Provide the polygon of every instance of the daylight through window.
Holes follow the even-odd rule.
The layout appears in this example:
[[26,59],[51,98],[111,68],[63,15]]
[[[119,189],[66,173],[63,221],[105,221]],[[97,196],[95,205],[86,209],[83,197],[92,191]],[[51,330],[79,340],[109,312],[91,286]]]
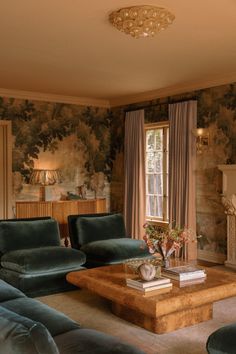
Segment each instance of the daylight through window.
[[147,219],[150,219],[162,221],[168,221],[168,156],[169,136],[169,132],[168,123],[160,125],[147,125],[146,128],[146,215]]

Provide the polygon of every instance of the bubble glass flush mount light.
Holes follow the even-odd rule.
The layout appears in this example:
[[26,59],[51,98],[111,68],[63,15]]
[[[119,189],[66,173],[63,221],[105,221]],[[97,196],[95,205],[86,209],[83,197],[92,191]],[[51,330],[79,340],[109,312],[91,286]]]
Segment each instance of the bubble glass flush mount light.
[[157,33],[167,28],[175,20],[175,16],[165,8],[148,5],[141,5],[139,6],[135,6],[123,8],[112,12],[109,16],[109,20],[117,29],[130,35],[135,38],[148,37],[153,37]]

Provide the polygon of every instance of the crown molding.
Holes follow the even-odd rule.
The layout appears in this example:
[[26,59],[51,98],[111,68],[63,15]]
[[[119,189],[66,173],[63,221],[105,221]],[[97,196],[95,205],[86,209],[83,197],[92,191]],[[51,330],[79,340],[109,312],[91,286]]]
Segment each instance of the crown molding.
[[64,103],[85,106],[92,106],[106,108],[110,108],[110,105],[108,100],[96,99],[84,97],[67,96],[52,94],[48,94],[36,92],[27,91],[15,90],[0,88],[0,96],[3,97],[7,97],[21,99],[27,99],[39,101],[55,102],[60,103]]
[[111,109],[113,107],[117,107],[130,104],[138,103],[152,100],[156,99],[185,93],[193,91],[222,85],[231,83],[236,82],[236,72],[223,76],[220,76],[199,81],[186,82],[164,88],[156,90],[144,92],[139,94],[123,96],[109,100]]

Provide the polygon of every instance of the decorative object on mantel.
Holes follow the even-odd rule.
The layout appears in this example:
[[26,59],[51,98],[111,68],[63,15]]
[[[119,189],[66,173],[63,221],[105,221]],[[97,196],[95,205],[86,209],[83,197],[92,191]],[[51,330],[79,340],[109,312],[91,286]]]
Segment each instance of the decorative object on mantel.
[[151,222],[147,222],[149,223],[144,224],[145,234],[144,239],[149,248],[150,253],[158,252],[162,256],[163,264],[164,269],[169,267],[169,258],[174,252],[179,250],[188,242],[196,242],[196,237],[194,237],[193,232],[186,228],[180,228],[176,226],[173,228],[169,227],[165,228]]
[[45,186],[52,185],[56,184],[61,182],[61,176],[59,170],[52,170],[35,169],[32,173],[30,179],[30,184],[36,185],[39,184],[40,186],[39,197],[39,201],[45,201]]
[[228,215],[232,215],[236,216],[236,194],[233,194],[229,197],[228,198],[223,195],[222,198],[222,204],[224,205],[225,209],[225,213]]
[[118,10],[112,12],[109,16],[109,20],[113,26],[117,28],[118,30],[130,35],[135,38],[148,37],[153,37],[157,33],[167,28],[174,21],[175,17],[171,12],[164,8],[150,5],[140,5],[138,6],[134,6],[122,8]]

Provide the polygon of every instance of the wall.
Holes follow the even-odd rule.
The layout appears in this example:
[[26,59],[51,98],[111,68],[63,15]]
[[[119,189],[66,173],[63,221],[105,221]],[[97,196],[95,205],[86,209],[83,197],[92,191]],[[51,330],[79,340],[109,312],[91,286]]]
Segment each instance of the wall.
[[112,118],[110,110],[103,108],[89,107],[66,104],[34,101],[0,97],[0,119],[12,121],[13,141],[13,200],[39,200],[39,186],[28,184],[33,169],[59,169],[62,176],[62,183],[47,187],[47,200],[57,200],[66,197],[68,192],[76,194],[76,187],[83,184],[87,186],[87,198],[94,198],[96,189],[97,197],[107,197],[109,207],[111,172],[116,149],[111,142],[111,124]]
[[226,218],[221,201],[221,187],[222,177],[221,173],[217,168],[217,164],[236,163],[236,83],[187,93],[181,95],[159,99],[128,106],[109,109],[46,102],[0,98],[0,119],[12,121],[13,133],[13,152],[14,200],[38,200],[39,187],[30,185],[29,178],[33,168],[59,168],[62,174],[62,183],[47,188],[47,199],[59,199],[69,192],[76,193],[76,187],[85,183],[87,187],[87,197],[94,197],[94,189],[97,189],[99,197],[106,197],[111,203],[111,210],[118,211],[123,211],[123,180],[124,174],[123,165],[124,119],[126,109],[137,109],[145,105],[145,116],[146,122],[162,121],[168,119],[168,103],[184,99],[194,98],[198,100],[198,127],[208,128],[210,136],[210,148],[202,154],[197,156],[197,168],[196,172],[197,186],[197,232],[203,236],[199,243],[199,248],[212,259],[219,259],[226,254]]
[[[216,262],[224,260],[226,252],[226,216],[221,202],[222,182],[222,175],[216,165],[228,163],[236,163],[236,83],[232,84],[190,92],[184,94],[116,108],[112,110],[114,116],[120,123],[120,129],[119,140],[122,136],[125,110],[145,107],[145,118],[146,122],[164,121],[168,119],[168,103],[176,102],[180,100],[193,98],[198,100],[198,127],[207,128],[210,136],[210,147],[200,155],[197,155],[196,182],[196,192],[197,198],[196,202],[197,214],[197,233],[202,236],[199,240],[199,254],[203,255],[202,257]],[[117,208],[122,210],[123,206],[123,177],[124,173],[123,168],[123,140],[121,147],[116,159],[112,173],[112,184],[111,188],[112,194],[112,200],[116,200]]]

